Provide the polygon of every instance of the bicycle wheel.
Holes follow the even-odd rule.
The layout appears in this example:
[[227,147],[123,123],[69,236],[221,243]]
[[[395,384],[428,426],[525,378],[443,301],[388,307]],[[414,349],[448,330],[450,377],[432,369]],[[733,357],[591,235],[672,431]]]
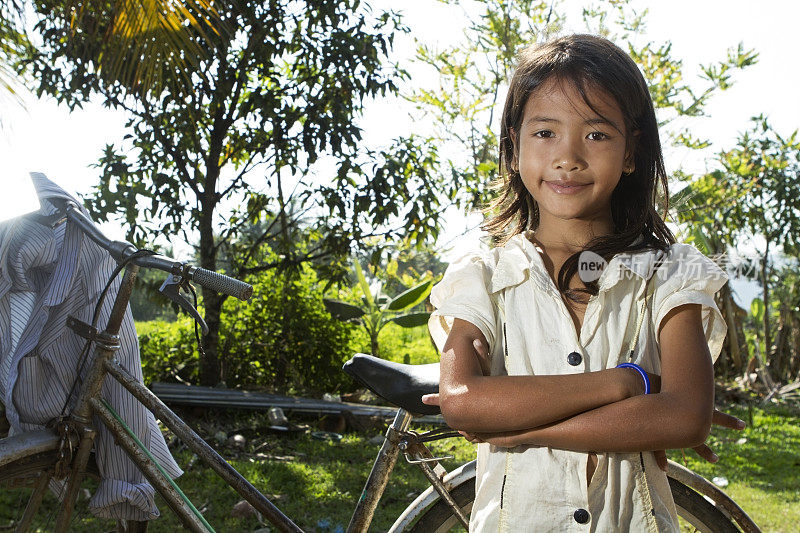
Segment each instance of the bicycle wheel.
[[[0,467],[0,528],[4,529],[19,528],[25,510],[28,505],[34,506],[33,511],[35,516],[34,529],[45,529],[51,528],[59,507],[58,498],[45,487],[38,503],[35,499],[35,488],[42,483],[46,483],[55,466],[58,457],[56,450],[49,450],[22,457]],[[95,462],[90,460],[85,474],[91,478],[100,479]]]
[[[731,520],[709,501],[701,495],[677,480],[668,478],[679,517],[702,533],[724,533],[740,531]],[[419,520],[408,530],[415,533],[444,533],[452,530],[463,531],[463,529],[447,504],[438,498],[422,515]],[[474,499],[474,478],[464,481],[452,489],[451,493],[456,501],[465,513],[470,513]]]
[[[463,528],[447,503],[439,498],[420,518],[408,531],[415,533],[441,533],[449,531],[456,527],[463,530]],[[474,477],[454,487],[450,492],[456,502],[465,514],[469,515],[474,501],[475,493],[475,486]]]

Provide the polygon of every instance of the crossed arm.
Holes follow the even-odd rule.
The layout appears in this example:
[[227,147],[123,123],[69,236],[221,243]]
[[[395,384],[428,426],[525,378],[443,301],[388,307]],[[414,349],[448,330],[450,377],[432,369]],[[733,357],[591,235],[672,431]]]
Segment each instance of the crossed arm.
[[[626,452],[692,447],[709,460],[716,460],[712,452],[703,445],[713,422],[740,430],[744,425],[737,419],[713,411],[713,369],[702,327],[700,305],[690,304],[673,309],[665,318],[658,333],[661,348],[662,368],[660,392],[644,396],[641,377],[630,369],[612,369],[582,374],[547,376],[485,376],[488,365],[485,349],[476,350],[475,340],[482,349],[487,344],[478,328],[467,322],[456,319],[442,353],[439,403],[446,421],[453,427],[499,446],[529,444],[581,451]],[[427,398],[428,403],[436,402],[436,398]]]

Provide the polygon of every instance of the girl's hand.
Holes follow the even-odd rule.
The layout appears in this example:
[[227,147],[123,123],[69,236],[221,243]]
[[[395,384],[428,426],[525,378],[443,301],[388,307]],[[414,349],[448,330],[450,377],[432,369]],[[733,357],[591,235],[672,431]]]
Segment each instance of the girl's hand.
[[[746,427],[746,423],[742,420],[736,417],[720,411],[715,408],[712,417],[712,424],[718,426],[741,431]],[[700,457],[711,463],[716,463],[719,459],[718,455],[705,443],[692,448]],[[664,449],[654,452],[657,463],[662,470],[666,471],[667,467],[667,458]]]
[[422,395],[421,399],[422,403],[428,405],[439,406],[440,404],[439,397],[439,393],[434,393],[430,394]]
[[483,439],[476,435],[468,433],[464,431],[459,431],[457,432],[463,436],[466,440],[474,444],[486,442]]

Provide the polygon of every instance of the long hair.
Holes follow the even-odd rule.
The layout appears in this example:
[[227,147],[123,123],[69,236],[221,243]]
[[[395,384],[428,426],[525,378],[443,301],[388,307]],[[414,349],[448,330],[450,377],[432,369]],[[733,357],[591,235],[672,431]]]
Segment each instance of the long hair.
[[[646,82],[633,60],[621,49],[606,39],[596,36],[579,34],[567,36],[527,48],[521,53],[517,69],[511,81],[503,112],[499,145],[499,176],[494,185],[501,193],[486,209],[486,213],[494,213],[482,227],[491,234],[495,243],[503,244],[512,236],[537,227],[539,223],[538,204],[522,182],[517,161],[517,149],[512,132],[520,132],[525,106],[532,93],[546,81],[553,79],[572,85],[589,108],[598,112],[591,99],[591,93],[601,90],[612,96],[622,112],[634,156],[634,171],[629,175],[623,174],[611,197],[611,207],[614,229],[612,234],[593,239],[585,247],[609,261],[617,253],[651,249],[666,250],[676,240],[657,210],[657,205],[662,204],[665,216],[668,209],[668,186],[654,108]],[[580,253],[576,253],[567,259],[558,273],[557,288],[572,301],[583,301],[581,294],[598,294],[597,282],[584,283],[584,289],[569,289],[569,282],[577,272]],[[635,141],[631,139],[632,132],[638,132]]]

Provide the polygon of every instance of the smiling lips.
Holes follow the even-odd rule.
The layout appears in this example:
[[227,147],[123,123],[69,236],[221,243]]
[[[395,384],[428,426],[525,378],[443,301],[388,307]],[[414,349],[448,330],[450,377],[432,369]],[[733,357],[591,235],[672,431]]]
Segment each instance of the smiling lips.
[[558,194],[575,194],[584,190],[589,187],[590,184],[585,184],[563,181],[546,181],[545,184]]

